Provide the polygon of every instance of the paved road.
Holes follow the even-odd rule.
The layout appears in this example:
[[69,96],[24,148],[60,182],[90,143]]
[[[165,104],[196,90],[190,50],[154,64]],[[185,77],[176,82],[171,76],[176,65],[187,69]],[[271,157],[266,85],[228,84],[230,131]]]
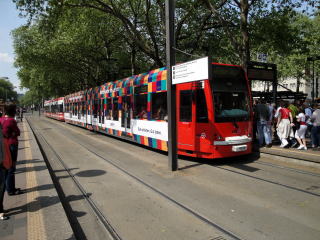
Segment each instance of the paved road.
[[[43,148],[57,154],[94,202],[122,239],[197,239],[201,240],[222,239],[261,239],[319,239],[320,233],[320,168],[279,161],[275,159],[252,157],[225,160],[216,162],[185,159],[179,159],[180,170],[173,173],[168,171],[166,155],[77,127],[42,117],[29,117],[31,125],[35,128],[35,133],[42,136],[50,147]],[[85,204],[77,193],[70,193],[68,197],[80,228],[79,233],[99,240],[105,234],[98,222],[85,208]],[[53,162],[53,168],[61,182],[68,179],[60,164]],[[76,189],[65,181],[66,192]]]

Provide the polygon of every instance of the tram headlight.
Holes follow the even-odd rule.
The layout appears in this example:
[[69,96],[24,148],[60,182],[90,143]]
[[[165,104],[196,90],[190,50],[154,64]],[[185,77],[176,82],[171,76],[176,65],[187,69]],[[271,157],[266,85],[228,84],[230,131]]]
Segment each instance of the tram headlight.
[[219,141],[223,140],[223,137],[219,136],[221,135],[215,134],[214,135],[214,139]]

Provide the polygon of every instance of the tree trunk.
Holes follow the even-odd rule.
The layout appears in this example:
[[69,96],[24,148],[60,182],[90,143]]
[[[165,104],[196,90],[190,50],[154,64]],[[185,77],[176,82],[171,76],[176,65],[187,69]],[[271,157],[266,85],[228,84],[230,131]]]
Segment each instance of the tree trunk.
[[131,74],[133,75],[137,74],[136,58],[136,49],[134,45],[132,45],[131,48]]

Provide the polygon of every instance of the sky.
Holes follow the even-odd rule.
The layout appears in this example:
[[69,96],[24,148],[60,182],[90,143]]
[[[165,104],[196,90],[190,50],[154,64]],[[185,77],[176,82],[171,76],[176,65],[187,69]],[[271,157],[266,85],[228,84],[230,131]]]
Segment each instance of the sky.
[[19,12],[16,8],[15,4],[10,0],[0,0],[0,77],[8,77],[10,82],[15,86],[17,86],[15,90],[19,93],[24,93],[27,89],[20,89],[20,82],[16,74],[17,70],[13,65],[14,60],[15,56],[13,46],[13,40],[10,34],[11,31],[27,22],[27,19],[19,17]]

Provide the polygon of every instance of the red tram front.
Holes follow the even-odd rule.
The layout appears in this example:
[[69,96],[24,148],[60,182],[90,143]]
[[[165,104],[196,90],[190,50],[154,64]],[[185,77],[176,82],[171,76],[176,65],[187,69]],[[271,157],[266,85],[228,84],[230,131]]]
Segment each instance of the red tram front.
[[246,75],[241,66],[217,64],[212,64],[212,79],[193,82],[184,83],[176,85],[177,105],[177,125],[178,153],[194,157],[209,158],[220,158],[231,157],[251,153],[252,149],[252,117],[251,94]]

